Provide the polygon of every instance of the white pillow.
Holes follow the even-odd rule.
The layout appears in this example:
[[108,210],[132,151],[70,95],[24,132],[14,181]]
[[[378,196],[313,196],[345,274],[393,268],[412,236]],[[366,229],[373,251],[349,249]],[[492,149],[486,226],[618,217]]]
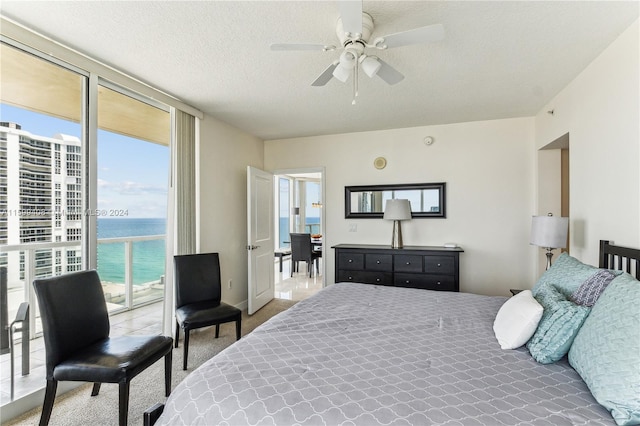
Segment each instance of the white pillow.
[[493,326],[494,333],[502,349],[515,349],[525,344],[532,336],[536,330],[543,313],[543,308],[536,300],[533,296],[531,290],[524,290],[507,300],[498,311]]

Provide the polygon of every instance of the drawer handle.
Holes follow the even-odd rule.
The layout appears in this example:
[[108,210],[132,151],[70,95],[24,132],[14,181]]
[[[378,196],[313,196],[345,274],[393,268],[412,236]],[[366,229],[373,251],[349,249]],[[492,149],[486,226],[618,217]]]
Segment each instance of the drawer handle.
[[439,263],[438,262],[437,267],[441,267],[441,264]]
[[348,259],[348,263],[352,263],[354,261],[352,259]]
[[406,284],[410,284],[410,280],[406,280],[405,283]]
[[380,282],[380,279],[378,278],[377,277],[376,282]]
[[440,285],[441,285],[441,282],[439,281],[435,284]]
[[410,265],[412,263],[408,261],[407,263],[406,261],[406,265]]
[[350,276],[349,275],[348,280],[353,280],[353,278],[354,277]]
[[380,264],[380,260],[377,260],[376,263],[379,264]]

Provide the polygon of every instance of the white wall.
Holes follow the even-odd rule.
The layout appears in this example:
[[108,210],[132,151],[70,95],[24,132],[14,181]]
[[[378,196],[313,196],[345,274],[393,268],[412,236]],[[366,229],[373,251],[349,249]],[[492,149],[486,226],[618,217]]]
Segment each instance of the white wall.
[[[403,223],[403,237],[405,245],[441,245],[447,242],[456,242],[466,251],[460,256],[461,291],[493,295],[509,295],[509,288],[530,287],[534,264],[535,249],[529,246],[530,219],[533,209],[534,165],[533,117],[489,121],[279,140],[265,141],[265,169],[270,170],[306,167],[325,167],[326,187],[325,212],[326,216],[325,235],[327,246],[344,243],[391,244],[391,223],[378,219],[344,219],[344,187],[350,185],[437,182],[447,182],[447,219],[415,219]],[[327,283],[334,282],[334,251],[326,248]],[[380,155],[387,159],[387,167],[381,171],[373,168],[373,160]],[[426,146],[422,140],[427,134],[435,138],[434,145]],[[357,224],[357,232],[348,232],[349,224]]]
[[[200,126],[200,147],[199,164],[200,196],[199,215],[200,219],[199,252],[220,252],[222,287],[222,300],[230,304],[245,307],[247,298],[247,227],[246,212],[247,208],[246,181],[246,169],[248,165],[263,168],[263,158],[264,152],[262,140],[205,114]],[[228,282],[231,278],[233,287],[228,290]]]
[[[600,239],[609,239],[620,245],[640,248],[640,107],[639,26],[637,20],[574,80],[535,116],[535,147],[539,148],[569,132],[570,150],[570,244],[571,254],[585,262],[598,265],[598,243]],[[553,115],[547,114],[548,110],[555,110]],[[545,188],[539,188],[538,192],[543,193]]]
[[[225,301],[235,304],[246,302],[246,165],[252,165],[270,170],[326,167],[325,223],[327,282],[332,284],[334,276],[334,256],[330,246],[340,243],[389,244],[392,225],[382,220],[344,219],[344,185],[431,182],[447,182],[447,219],[418,219],[403,223],[405,245],[439,245],[453,240],[466,250],[461,256],[461,290],[474,293],[508,295],[508,288],[530,288],[538,276],[537,263],[539,249],[529,245],[530,219],[544,203],[545,193],[538,168],[538,150],[569,131],[571,159],[571,254],[586,262],[597,264],[598,239],[610,239],[619,244],[640,247],[640,170],[638,26],[636,22],[556,97],[534,117],[267,141],[263,145],[259,139],[207,116],[201,126],[201,251],[221,252],[223,283],[233,279],[233,288],[222,290]],[[385,156],[389,165],[383,170],[376,170],[371,162],[378,156]],[[425,146],[422,141],[429,134],[437,140],[432,146]],[[348,232],[349,224],[357,224],[358,232]]]

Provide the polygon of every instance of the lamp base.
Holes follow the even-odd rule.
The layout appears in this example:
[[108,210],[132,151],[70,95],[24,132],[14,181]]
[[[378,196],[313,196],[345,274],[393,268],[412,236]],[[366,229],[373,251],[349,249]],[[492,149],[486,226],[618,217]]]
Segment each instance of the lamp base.
[[550,248],[547,248],[546,256],[547,260],[546,262],[546,266],[545,270],[547,270],[551,267],[552,263],[551,260],[553,255],[552,250],[554,249]]
[[392,237],[391,248],[402,248],[403,246],[402,234],[401,227],[401,221],[397,220],[393,220],[393,230]]

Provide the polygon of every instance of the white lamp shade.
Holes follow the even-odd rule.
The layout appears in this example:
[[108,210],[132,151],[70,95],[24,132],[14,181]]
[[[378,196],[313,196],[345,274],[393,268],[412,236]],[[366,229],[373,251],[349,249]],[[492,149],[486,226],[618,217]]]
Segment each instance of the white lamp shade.
[[383,218],[387,220],[407,220],[411,219],[411,207],[410,203],[408,199],[391,199],[386,202]]
[[366,57],[363,61],[361,65],[363,70],[370,78],[374,77],[377,73],[381,66],[381,63],[376,59],[372,57]]
[[566,248],[567,244],[568,226],[568,217],[540,216],[532,216],[532,223],[530,244],[546,248]]

